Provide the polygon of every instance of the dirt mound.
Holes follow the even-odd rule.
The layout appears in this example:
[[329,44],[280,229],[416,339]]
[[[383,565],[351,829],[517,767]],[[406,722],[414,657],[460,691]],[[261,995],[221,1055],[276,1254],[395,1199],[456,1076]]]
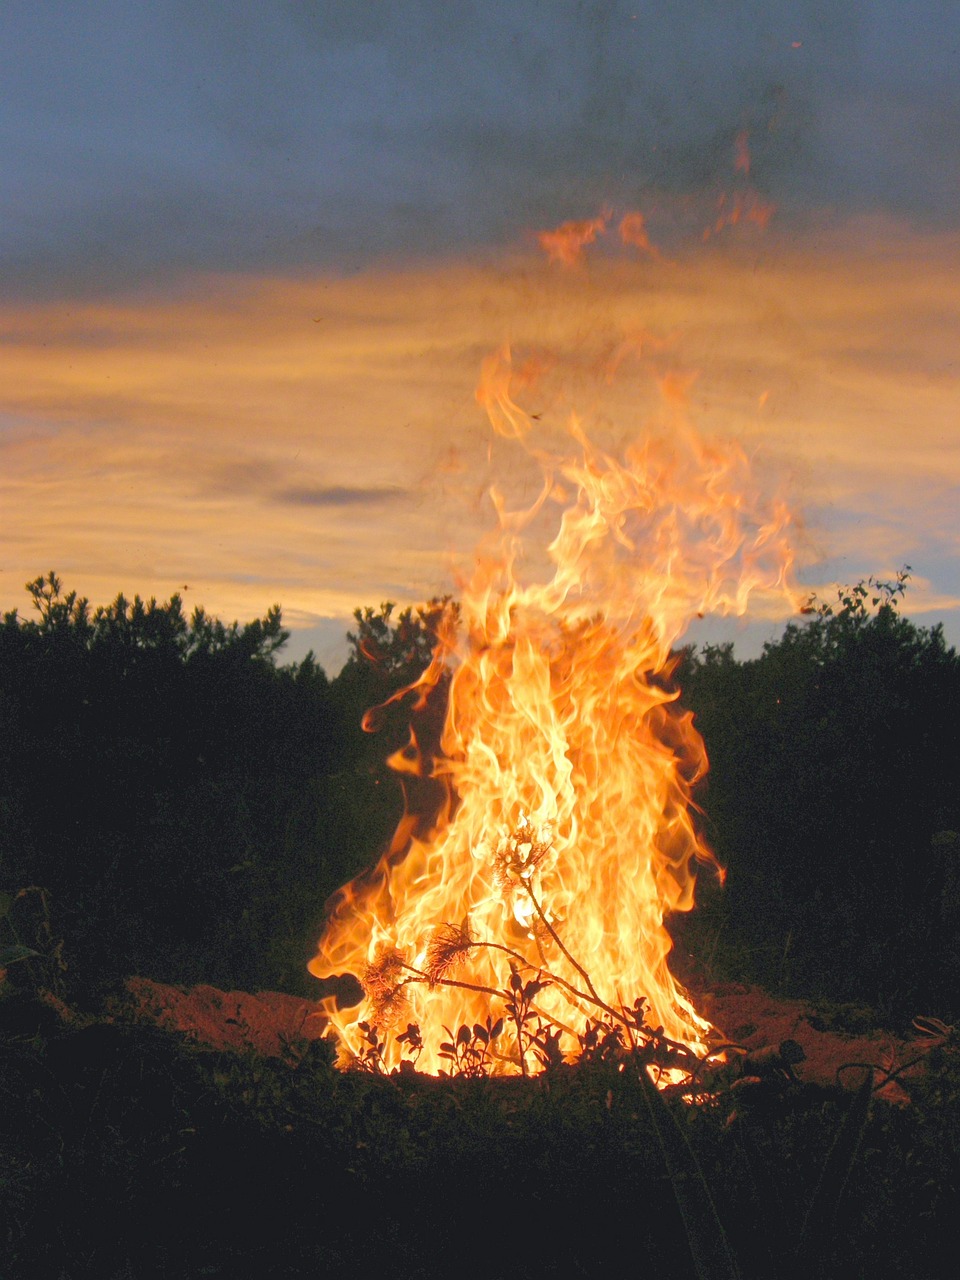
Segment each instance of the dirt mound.
[[[917,1038],[907,1041],[869,1026],[869,1011],[846,1006],[830,1007],[773,996],[757,987],[729,983],[696,997],[697,1008],[731,1040],[753,1054],[791,1042],[799,1044],[804,1056],[793,1069],[800,1080],[827,1085],[844,1082],[844,1067],[869,1066],[878,1069],[878,1082],[889,1073],[906,1078],[921,1071],[924,1055],[950,1030],[936,1023],[918,1027]],[[205,1046],[236,1051],[253,1050],[267,1056],[282,1055],[285,1042],[322,1037],[326,1025],[315,1002],[275,992],[223,992],[212,986],[175,987],[140,977],[126,981],[123,994],[110,1002],[108,1013],[117,1020],[149,1023],[184,1034]],[[909,1100],[895,1078],[878,1090],[888,1101],[901,1104]]]
[[238,991],[224,992],[212,986],[177,987],[134,976],[126,981],[123,994],[112,998],[108,1006],[108,1013],[118,1020],[153,1024],[168,1030],[179,1032],[207,1047],[239,1051],[252,1049],[265,1056],[280,1056],[287,1042],[321,1038],[324,1024],[314,1003],[304,999],[270,991],[253,994]]
[[[732,1041],[753,1052],[792,1040],[801,1046],[805,1058],[794,1068],[799,1079],[825,1085],[843,1082],[843,1067],[866,1066],[877,1068],[877,1083],[887,1074],[908,1078],[921,1072],[924,1055],[937,1043],[941,1043],[950,1030],[934,1020],[917,1020],[917,1037],[908,1041],[869,1026],[869,1011],[850,1006],[828,1006],[773,996],[759,988],[736,984],[725,984],[695,999],[697,1008]],[[894,1078],[877,1091],[880,1096],[900,1105],[910,1100]]]

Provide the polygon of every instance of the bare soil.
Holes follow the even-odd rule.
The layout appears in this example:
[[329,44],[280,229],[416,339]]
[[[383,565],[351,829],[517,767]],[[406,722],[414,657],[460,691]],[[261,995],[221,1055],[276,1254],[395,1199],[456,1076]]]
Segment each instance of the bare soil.
[[[909,1099],[897,1080],[919,1073],[928,1050],[941,1041],[948,1029],[939,1024],[918,1019],[915,1037],[906,1040],[869,1026],[869,1011],[851,1006],[831,1006],[774,996],[758,987],[729,983],[696,996],[697,1009],[731,1041],[753,1055],[764,1049],[778,1050],[788,1040],[800,1045],[804,1058],[793,1069],[800,1080],[823,1085],[844,1084],[847,1071],[870,1066],[878,1070],[878,1081],[893,1076],[878,1092],[889,1102],[904,1105]],[[322,1037],[325,1022],[314,1002],[276,992],[223,992],[212,986],[177,987],[137,977],[128,979],[121,994],[109,1001],[107,1014],[118,1021],[146,1023],[183,1034],[205,1046],[221,1050],[252,1050],[267,1056],[281,1055],[285,1042]],[[855,1084],[858,1073],[847,1079]]]

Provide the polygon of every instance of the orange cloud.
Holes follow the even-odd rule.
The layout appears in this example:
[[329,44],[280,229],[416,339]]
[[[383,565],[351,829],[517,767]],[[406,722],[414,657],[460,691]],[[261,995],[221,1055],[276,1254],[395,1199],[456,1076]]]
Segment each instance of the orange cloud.
[[[960,282],[960,241],[861,225],[810,244],[768,240],[763,263],[714,250],[683,258],[668,272],[657,263],[602,259],[583,272],[556,272],[524,256],[484,269],[453,264],[335,279],[196,279],[168,297],[0,309],[0,608],[24,607],[23,582],[52,567],[98,602],[124,590],[166,596],[188,584],[187,599],[229,618],[254,616],[278,599],[297,626],[347,626],[353,607],[390,598],[406,602],[452,588],[452,561],[467,558],[491,516],[482,494],[496,474],[523,505],[526,476],[493,446],[473,393],[482,360],[509,335],[518,364],[525,354],[553,358],[561,400],[532,385],[523,402],[543,430],[563,430],[568,404],[594,416],[613,442],[634,435],[657,410],[656,378],[677,371],[699,373],[690,391],[691,416],[705,431],[738,435],[763,466],[793,478],[797,505],[810,513],[810,559],[835,555],[865,574],[908,560],[931,584],[924,597],[948,602],[960,594],[960,546],[947,538],[960,481],[960,441],[953,313]],[[596,371],[613,368],[628,349],[634,357],[599,391]]]

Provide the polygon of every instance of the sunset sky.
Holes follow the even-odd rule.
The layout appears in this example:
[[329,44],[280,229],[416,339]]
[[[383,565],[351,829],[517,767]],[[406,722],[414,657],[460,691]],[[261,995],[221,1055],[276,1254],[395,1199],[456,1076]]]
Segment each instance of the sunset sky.
[[[281,602],[296,658],[310,647],[334,671],[353,608],[391,599],[404,604],[455,589],[455,573],[491,521],[489,429],[473,395],[482,359],[505,342],[568,363],[579,389],[613,351],[634,351],[604,395],[601,428],[618,437],[636,433],[656,407],[656,377],[694,374],[689,414],[702,431],[741,439],[763,476],[787,494],[800,526],[800,581],[828,596],[831,584],[913,567],[906,612],[960,643],[960,74],[960,7],[951,0],[758,0],[736,3],[447,2],[45,2],[12,0],[0,16],[0,611],[25,606],[24,582],[52,568],[96,604],[139,591],[245,621]],[[607,212],[608,228],[571,267],[547,258],[536,232]],[[761,618],[705,632],[749,647],[777,634],[785,619]],[[640,211],[653,251],[616,235],[621,218]]]

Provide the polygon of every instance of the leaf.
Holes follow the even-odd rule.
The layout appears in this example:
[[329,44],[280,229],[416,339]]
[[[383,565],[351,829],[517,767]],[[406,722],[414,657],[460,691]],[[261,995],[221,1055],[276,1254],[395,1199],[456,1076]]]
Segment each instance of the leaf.
[[490,1029],[489,1035],[491,1040],[495,1039],[503,1032],[504,1021],[503,1017],[499,1017]]
[[467,1044],[471,1038],[471,1031],[467,1023],[460,1026],[458,1031],[456,1040],[457,1044],[461,1046]]
[[422,1043],[420,1031],[418,1024],[412,1023],[408,1023],[406,1031],[397,1035],[396,1040],[400,1043],[407,1043],[413,1048],[419,1047]]
[[4,968],[15,962],[37,956],[41,953],[29,947],[18,944],[11,944],[0,948],[0,968]]
[[485,1045],[487,1045],[489,1041],[490,1035],[488,1030],[479,1023],[474,1025],[473,1032],[475,1038]]
[[523,984],[519,974],[516,968],[513,968],[511,972],[510,983],[510,987],[514,992],[519,993],[523,991]]

